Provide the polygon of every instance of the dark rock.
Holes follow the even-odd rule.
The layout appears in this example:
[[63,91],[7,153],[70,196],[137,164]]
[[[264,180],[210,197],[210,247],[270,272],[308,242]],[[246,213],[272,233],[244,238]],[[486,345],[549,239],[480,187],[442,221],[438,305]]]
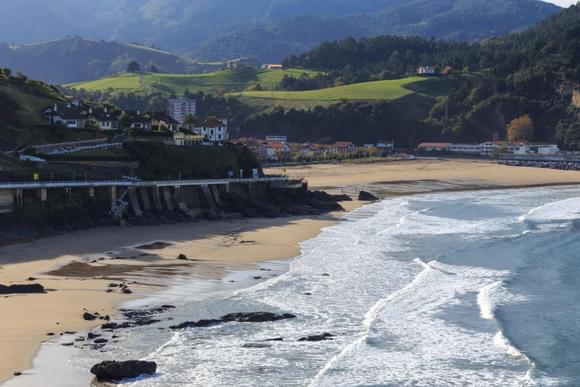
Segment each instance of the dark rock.
[[128,288],[123,288],[122,293],[125,294],[131,294],[134,292]]
[[262,343],[248,343],[241,346],[244,348],[267,348],[271,347],[271,345]]
[[374,195],[373,194],[366,191],[360,191],[359,193],[358,200],[361,201],[377,201],[380,199]]
[[259,280],[264,278],[260,276],[259,276],[254,276],[253,279],[255,280]]
[[38,284],[26,284],[22,285],[9,285],[11,286],[0,285],[0,294],[35,294],[46,293],[45,289],[42,285]]
[[297,340],[300,342],[307,342],[305,341],[312,342],[316,342],[320,341],[331,340],[335,336],[329,333],[325,333],[320,335],[315,335],[304,337]]
[[112,382],[119,381],[125,379],[132,379],[144,375],[152,375],[156,373],[157,367],[156,362],[136,361],[127,361],[123,362],[109,361],[105,361],[95,365],[91,368],[90,372],[96,376],[97,380],[101,381]]
[[278,342],[284,341],[284,338],[280,337],[276,337],[278,338],[274,338],[263,340],[267,342],[280,341]]
[[307,292],[303,294],[307,296],[312,296],[312,293],[308,292]]
[[339,202],[348,201],[352,201],[352,200],[351,196],[344,194],[340,194],[342,195],[332,195],[333,199]]
[[321,275],[321,276],[328,277],[330,277],[330,274],[328,273],[324,273],[322,274]]
[[221,324],[222,322],[221,320],[211,319],[203,319],[205,320],[200,320],[196,322],[185,322],[177,325],[171,326],[170,325],[170,329],[175,330],[185,329],[190,328],[200,328],[209,327]]
[[164,249],[172,245],[171,243],[156,241],[158,242],[155,242],[143,245],[137,247],[138,249],[147,250],[159,250]]
[[96,314],[88,313],[90,312],[85,312],[83,315],[83,319],[87,321],[93,321],[97,319],[97,318]]
[[179,254],[177,258],[179,260],[187,260],[189,259],[186,255],[182,254]]
[[108,340],[104,338],[99,338],[93,341],[95,342],[93,343],[98,344],[104,344],[108,342]]
[[46,336],[55,336],[55,333],[51,332],[50,332],[46,334],[48,335]]
[[68,335],[73,335],[77,333],[78,332],[70,331],[67,331],[63,332],[63,334]]
[[92,332],[89,332],[87,336],[89,340],[95,339],[101,336],[101,334],[97,334]]
[[14,371],[13,376],[21,376],[22,374],[22,372],[15,372]]
[[68,342],[70,343],[63,343],[60,345],[67,347],[73,346],[75,344],[72,342]]
[[27,281],[35,281],[38,280],[34,277],[29,277],[28,276]]
[[111,283],[107,286],[110,288],[114,288],[119,287],[119,284],[113,283]]
[[253,323],[260,322],[269,322],[296,318],[296,316],[292,314],[277,314],[266,312],[252,312],[248,313],[233,313],[224,316],[220,319],[225,322],[249,322]]

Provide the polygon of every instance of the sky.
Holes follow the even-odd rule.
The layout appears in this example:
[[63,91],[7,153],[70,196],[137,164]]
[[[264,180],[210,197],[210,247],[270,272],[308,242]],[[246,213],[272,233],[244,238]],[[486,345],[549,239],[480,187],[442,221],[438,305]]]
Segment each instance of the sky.
[[544,1],[556,4],[563,7],[567,7],[573,4],[577,4],[575,3],[579,0],[544,0]]

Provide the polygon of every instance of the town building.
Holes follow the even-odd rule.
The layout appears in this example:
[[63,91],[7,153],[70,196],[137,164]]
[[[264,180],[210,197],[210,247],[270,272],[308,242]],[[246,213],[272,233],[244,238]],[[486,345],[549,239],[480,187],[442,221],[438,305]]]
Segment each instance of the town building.
[[151,126],[152,130],[163,131],[167,131],[176,132],[179,128],[179,122],[164,112],[155,112],[150,114],[151,118]]
[[119,119],[117,115],[106,107],[103,108],[89,109],[89,115],[91,123],[97,126],[100,130],[107,131],[119,130],[120,126],[119,123]]
[[229,139],[228,126],[228,121],[225,119],[212,118],[207,119],[200,127],[196,127],[192,130],[197,134],[203,136],[209,141],[214,142],[224,142]]
[[177,132],[173,134],[174,144],[180,146],[193,146],[200,145],[204,142],[205,138],[204,136],[183,133],[181,132]]
[[288,137],[286,136],[272,135],[268,135],[270,136],[265,136],[265,140],[269,142],[274,142],[287,143],[288,141]]
[[262,69],[269,70],[280,70],[284,69],[284,66],[281,64],[263,64],[262,67]]
[[197,107],[196,100],[182,97],[183,98],[174,98],[169,100],[168,105],[168,115],[175,120],[181,125],[183,125],[188,115],[192,115],[195,116],[197,112]]
[[129,129],[147,131],[152,129],[152,124],[151,118],[147,115],[143,114],[139,111],[125,111],[123,112],[127,117],[127,124]]
[[89,122],[88,112],[81,107],[68,103],[66,104],[56,104],[43,110],[43,114],[47,117],[49,125],[62,125],[68,128],[75,129],[82,129],[86,128]]

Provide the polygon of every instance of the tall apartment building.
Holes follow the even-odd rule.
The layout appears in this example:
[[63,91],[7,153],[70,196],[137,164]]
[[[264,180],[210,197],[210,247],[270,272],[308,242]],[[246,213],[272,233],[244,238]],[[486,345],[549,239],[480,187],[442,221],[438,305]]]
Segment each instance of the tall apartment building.
[[181,98],[175,98],[169,100],[168,114],[175,120],[182,124],[183,124],[186,118],[190,114],[195,115],[197,110],[196,103],[195,99]]

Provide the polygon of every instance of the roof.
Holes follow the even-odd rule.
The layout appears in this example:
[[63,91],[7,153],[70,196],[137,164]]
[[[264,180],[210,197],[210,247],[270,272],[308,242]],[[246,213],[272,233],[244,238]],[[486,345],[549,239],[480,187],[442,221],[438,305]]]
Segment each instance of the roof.
[[61,117],[64,119],[87,119],[87,113],[85,110],[78,107],[74,105],[66,104],[58,104],[56,112],[53,107],[46,115],[57,116]]
[[222,120],[214,118],[208,118],[203,124],[204,127],[208,127],[212,128],[219,127],[225,127],[226,125]]
[[419,148],[443,148],[448,147],[452,145],[451,143],[439,143],[429,142],[425,142],[418,145]]
[[102,122],[105,121],[118,121],[118,119],[117,115],[112,112],[108,111],[104,111],[106,110],[102,108],[96,108],[98,109],[94,109],[92,113],[92,117],[97,120]]
[[170,125],[177,125],[180,123],[179,122],[164,112],[153,112],[155,113],[151,113],[151,118],[156,121],[162,121]]

